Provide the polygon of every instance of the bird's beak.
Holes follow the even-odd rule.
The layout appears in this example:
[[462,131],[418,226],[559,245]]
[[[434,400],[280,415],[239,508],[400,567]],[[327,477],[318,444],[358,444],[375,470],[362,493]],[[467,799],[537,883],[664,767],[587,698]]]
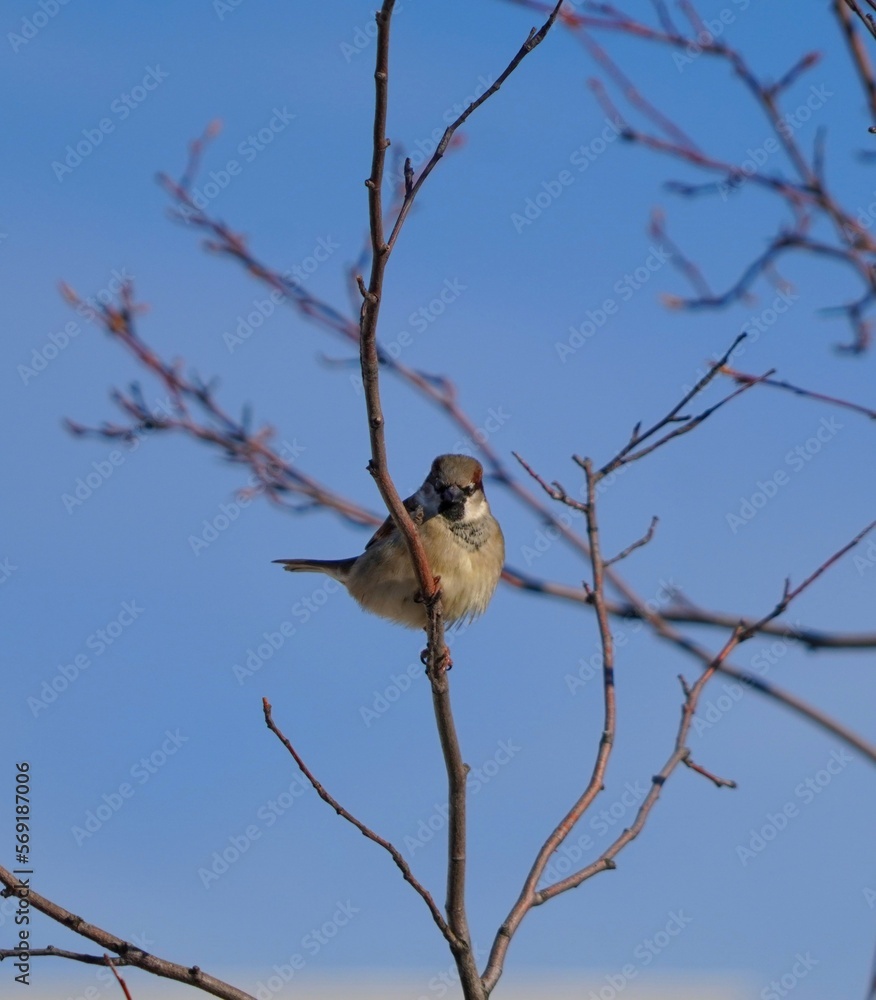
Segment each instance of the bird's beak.
[[454,484],[450,484],[442,489],[440,493],[441,502],[439,510],[443,512],[456,505],[464,504],[465,496],[461,488]]

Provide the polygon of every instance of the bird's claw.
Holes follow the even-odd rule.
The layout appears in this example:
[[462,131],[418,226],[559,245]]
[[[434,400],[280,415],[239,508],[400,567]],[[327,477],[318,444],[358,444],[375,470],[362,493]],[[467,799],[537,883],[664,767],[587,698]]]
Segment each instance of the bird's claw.
[[[445,645],[443,649],[436,659],[436,668],[438,672],[447,671],[453,668],[453,663],[449,648]],[[427,648],[421,652],[420,657],[421,662],[428,670],[429,662],[429,649]]]
[[428,598],[423,595],[421,591],[418,591],[414,597],[414,601],[417,603],[426,604],[434,604],[441,595],[440,585],[441,577],[439,576],[433,576],[433,585],[434,589],[432,593]]

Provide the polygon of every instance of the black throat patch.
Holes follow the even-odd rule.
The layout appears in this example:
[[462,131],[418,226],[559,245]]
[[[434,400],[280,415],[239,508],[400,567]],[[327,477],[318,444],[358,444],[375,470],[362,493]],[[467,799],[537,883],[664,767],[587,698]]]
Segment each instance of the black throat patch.
[[486,542],[488,534],[488,526],[486,518],[476,521],[465,522],[448,517],[449,527],[459,541],[468,549],[477,550]]

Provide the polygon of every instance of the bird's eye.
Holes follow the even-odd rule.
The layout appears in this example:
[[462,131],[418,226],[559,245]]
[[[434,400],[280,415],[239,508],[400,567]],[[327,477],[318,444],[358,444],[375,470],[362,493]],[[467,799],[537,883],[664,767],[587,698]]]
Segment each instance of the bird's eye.
[[462,488],[463,494],[467,496],[471,496],[475,493],[476,488],[475,484],[471,484]]

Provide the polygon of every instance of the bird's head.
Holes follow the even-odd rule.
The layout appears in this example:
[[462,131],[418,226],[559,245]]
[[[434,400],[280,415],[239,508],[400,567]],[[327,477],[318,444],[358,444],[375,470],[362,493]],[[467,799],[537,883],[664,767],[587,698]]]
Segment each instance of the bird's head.
[[490,512],[483,489],[483,468],[476,459],[463,455],[448,454],[439,456],[434,460],[426,482],[433,492],[438,505],[438,513],[452,521],[469,521],[476,520]]

